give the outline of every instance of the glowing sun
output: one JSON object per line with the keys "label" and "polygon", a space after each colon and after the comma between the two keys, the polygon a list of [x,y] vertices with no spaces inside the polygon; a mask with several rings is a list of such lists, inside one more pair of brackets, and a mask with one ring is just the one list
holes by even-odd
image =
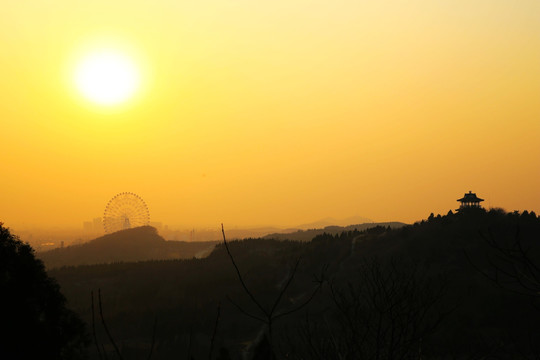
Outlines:
{"label": "glowing sun", "polygon": [[132,59],[122,53],[111,51],[102,51],[89,54],[81,60],[75,70],[75,84],[80,93],[88,100],[99,105],[109,106],[122,103],[130,99],[139,88],[140,78],[138,69]]}

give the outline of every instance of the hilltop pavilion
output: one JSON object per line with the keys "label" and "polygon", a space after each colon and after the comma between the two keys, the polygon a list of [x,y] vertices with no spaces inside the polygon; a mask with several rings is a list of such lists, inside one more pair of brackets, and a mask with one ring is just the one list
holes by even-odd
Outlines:
{"label": "hilltop pavilion", "polygon": [[482,199],[476,196],[476,193],[472,193],[470,190],[469,193],[465,193],[463,197],[462,198],[457,200],[457,201],[461,202],[460,208],[458,210],[466,208],[481,208],[480,202],[484,201],[484,199]]}

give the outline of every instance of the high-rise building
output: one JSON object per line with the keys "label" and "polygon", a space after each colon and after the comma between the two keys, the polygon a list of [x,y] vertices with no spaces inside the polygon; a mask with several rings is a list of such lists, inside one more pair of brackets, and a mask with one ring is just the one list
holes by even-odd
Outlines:
{"label": "high-rise building", "polygon": [[85,221],[84,223],[83,221],[83,228],[85,232],[93,232],[93,223],[89,221]]}
{"label": "high-rise building", "polygon": [[98,217],[93,219],[93,228],[94,232],[98,233],[102,233],[104,229],[102,219]]}

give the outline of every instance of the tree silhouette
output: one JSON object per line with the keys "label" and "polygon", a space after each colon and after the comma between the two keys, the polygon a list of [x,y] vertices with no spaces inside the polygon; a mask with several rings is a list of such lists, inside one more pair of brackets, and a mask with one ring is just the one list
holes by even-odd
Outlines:
{"label": "tree silhouette", "polygon": [[84,324],[76,315],[65,307],[66,300],[60,292],[57,282],[48,276],[41,261],[35,258],[33,250],[30,246],[22,242],[0,223],[0,355],[0,359],[76,359],[82,357],[87,341]]}
{"label": "tree silhouette", "polygon": [[316,285],[309,296],[308,296],[296,306],[287,310],[283,310],[279,311],[278,308],[281,303],[286,292],[294,279],[301,259],[298,258],[294,266],[284,282],[271,307],[267,307],[263,306],[261,300],[255,296],[246,284],[235,260],[231,252],[225,236],[223,224],[221,224],[224,245],[228,255],[236,271],[240,283],[245,292],[256,306],[259,311],[259,314],[249,313],[229,298],[231,302],[239,311],[245,315],[266,324],[268,330],[264,337],[262,342],[260,342],[255,350],[254,359],[266,360],[267,359],[275,359],[275,352],[273,342],[272,326],[279,319],[299,311],[308,305],[320,291],[324,282],[325,267],[322,269],[321,274],[316,280]]}
{"label": "tree silhouette", "polygon": [[441,278],[435,281],[424,276],[415,264],[398,263],[393,260],[383,263],[375,259],[365,259],[360,267],[355,283],[348,281],[343,284],[330,283],[330,295],[334,306],[314,317],[307,314],[295,345],[299,347],[291,352],[290,359],[322,359],[327,360],[352,359],[423,359],[423,340],[434,334],[441,323],[454,308],[441,310],[439,306],[446,292],[446,282]]}

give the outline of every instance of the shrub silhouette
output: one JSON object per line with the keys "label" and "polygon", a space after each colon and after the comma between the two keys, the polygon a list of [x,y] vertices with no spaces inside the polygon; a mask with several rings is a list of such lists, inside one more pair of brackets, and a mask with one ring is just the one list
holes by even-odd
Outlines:
{"label": "shrub silhouette", "polygon": [[0,223],[0,317],[2,321],[0,327],[0,359],[74,359],[82,357],[86,343],[84,323],[72,312],[65,307],[66,300],[60,292],[56,281],[48,276],[41,261],[35,258],[33,250],[30,246],[22,242]]}

